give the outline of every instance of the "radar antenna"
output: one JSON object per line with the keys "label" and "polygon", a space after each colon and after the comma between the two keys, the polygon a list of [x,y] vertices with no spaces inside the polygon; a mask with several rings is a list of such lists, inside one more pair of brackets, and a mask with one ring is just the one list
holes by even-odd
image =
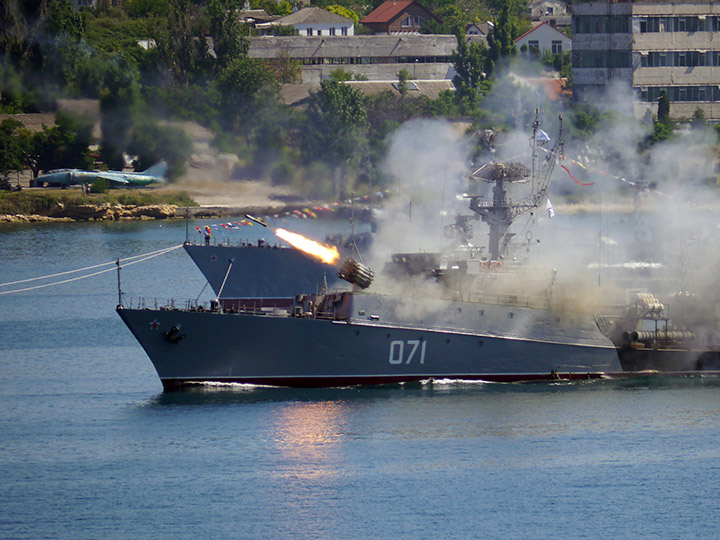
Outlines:
{"label": "radar antenna", "polygon": [[[538,108],[536,111],[531,140],[532,156],[532,166],[531,171],[521,163],[513,162],[489,162],[472,173],[470,177],[476,180],[494,182],[492,201],[486,200],[482,195],[468,195],[464,197],[470,200],[470,209],[490,226],[489,243],[489,255],[491,259],[497,260],[501,258],[512,235],[507,231],[518,216],[537,209],[546,200],[550,178],[558,157],[563,155],[562,122],[562,114],[559,118],[559,135],[553,146],[549,150],[544,147],[550,139],[540,128]],[[515,203],[508,199],[506,184],[512,182],[525,182],[529,176],[531,183],[531,194]],[[547,153],[538,167],[538,151]]]}

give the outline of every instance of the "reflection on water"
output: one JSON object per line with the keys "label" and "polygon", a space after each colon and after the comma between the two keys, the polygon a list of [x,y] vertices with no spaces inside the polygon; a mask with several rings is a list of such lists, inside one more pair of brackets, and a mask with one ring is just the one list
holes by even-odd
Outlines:
{"label": "reflection on water", "polygon": [[285,469],[278,471],[278,477],[283,478],[303,479],[334,478],[340,474],[339,468],[343,462],[341,452],[349,408],[344,401],[327,401],[316,403],[296,403],[283,406],[275,412],[275,422],[270,428],[271,436],[288,465]]}
{"label": "reflection on water", "polygon": [[720,388],[720,376],[714,375],[671,376],[656,374],[649,374],[625,379],[606,379],[549,381],[510,383],[502,383],[475,381],[434,380],[430,379],[422,382],[356,387],[328,388],[297,388],[275,387],[247,384],[207,384],[188,386],[178,391],[160,393],[147,402],[150,406],[193,406],[246,404],[268,402],[317,403],[339,401],[348,403],[416,397],[442,399],[442,397],[453,399],[463,396],[475,397],[501,394],[516,395],[532,394],[549,395],[568,392],[573,393],[619,391],[654,390],[658,391],[681,388]]}

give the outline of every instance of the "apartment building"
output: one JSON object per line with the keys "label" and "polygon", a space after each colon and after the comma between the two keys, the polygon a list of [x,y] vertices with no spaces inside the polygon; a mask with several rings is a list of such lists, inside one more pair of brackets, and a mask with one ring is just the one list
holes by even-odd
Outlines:
{"label": "apartment building", "polygon": [[572,25],[573,29],[573,86],[574,98],[581,102],[593,101],[599,91],[605,91],[615,80],[630,84],[634,91],[634,111],[637,116],[657,112],[657,101],[662,90],[666,91],[670,101],[671,116],[675,118],[690,118],[699,107],[709,120],[720,120],[720,3],[709,1],[688,1],[637,0],[633,1],[602,1],[577,3],[573,5]]}

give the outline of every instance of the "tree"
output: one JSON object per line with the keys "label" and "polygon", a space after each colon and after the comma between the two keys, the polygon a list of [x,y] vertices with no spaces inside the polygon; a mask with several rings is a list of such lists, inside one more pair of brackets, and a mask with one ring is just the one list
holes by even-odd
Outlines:
{"label": "tree", "polygon": [[[194,5],[191,0],[169,0],[169,12],[166,27],[158,32],[156,41],[165,62],[177,82],[187,86],[192,78],[203,78],[211,63],[210,57],[204,33],[198,21]],[[228,50],[232,50],[232,45],[228,43]]]}
{"label": "tree", "polygon": [[165,161],[168,165],[167,176],[168,180],[174,180],[183,174],[186,162],[192,151],[192,146],[190,138],[182,129],[168,125],[161,125],[151,118],[145,117],[133,127],[131,140],[128,145],[128,151],[137,157],[134,169],[142,171],[161,161]]}
{"label": "tree", "polygon": [[82,37],[85,30],[85,25],[82,17],[69,0],[51,0],[48,4],[48,13],[46,21],[47,29],[50,34],[59,37],[65,37],[74,42],[78,42]]}
{"label": "tree", "polygon": [[690,124],[693,129],[702,129],[706,127],[707,123],[705,112],[699,107],[697,107],[694,112]]}
{"label": "tree", "polygon": [[511,14],[515,6],[513,0],[504,0],[502,4],[502,9],[499,17],[491,33],[488,37],[489,54],[490,64],[486,66],[486,70],[489,75],[494,70],[494,66],[502,57],[512,56],[517,54],[517,49],[514,42],[515,31],[515,27],[511,18]]}
{"label": "tree", "polygon": [[284,48],[279,51],[277,58],[271,63],[271,68],[279,82],[284,84],[291,83],[298,83],[302,81],[302,66],[299,60],[296,60],[291,57],[287,49]]}
{"label": "tree", "polygon": [[358,164],[367,146],[367,112],[364,98],[360,91],[344,83],[333,80],[326,80],[321,83],[321,90],[310,95],[307,111],[310,128],[305,139],[305,146],[309,156],[316,158],[320,155],[329,165],[342,166],[352,166]]}
{"label": "tree", "polygon": [[662,90],[658,99],[658,111],[657,118],[658,122],[664,123],[670,120],[670,104],[665,90]]}
{"label": "tree", "polygon": [[338,5],[328,5],[325,9],[331,12],[347,18],[353,21],[357,26],[359,23],[359,17],[356,12],[344,6]]}
{"label": "tree", "polygon": [[139,74],[134,66],[127,63],[120,57],[116,56],[108,61],[103,79],[103,87],[100,93],[100,108],[102,135],[101,146],[101,157],[104,163],[113,169],[122,169],[125,164],[123,153],[126,149],[129,141],[130,131],[134,121],[137,102],[140,94]]}
{"label": "tree", "polygon": [[23,170],[22,159],[21,134],[22,128],[22,124],[14,119],[9,118],[0,123],[0,175],[6,175],[10,172],[15,171],[19,171]]}
{"label": "tree", "polygon": [[238,0],[209,0],[206,10],[210,24],[210,36],[212,37],[218,71],[224,69],[235,58],[246,54],[249,46],[245,28],[240,22],[237,12],[242,6]]}
{"label": "tree", "polygon": [[485,68],[488,64],[488,51],[484,43],[475,41],[469,42],[466,38],[464,28],[459,28],[456,33],[457,49],[450,57],[456,72],[453,82],[456,88],[456,95],[458,102],[464,104],[463,108],[469,111],[477,109],[480,99],[480,83],[485,80],[487,76]]}
{"label": "tree", "polygon": [[402,97],[406,96],[408,92],[408,85],[407,81],[411,78],[408,69],[402,69],[397,73],[398,79],[398,91]]}
{"label": "tree", "polygon": [[76,117],[59,110],[56,117],[56,125],[35,134],[32,138],[32,149],[33,155],[28,157],[35,176],[40,171],[63,168],[91,169],[93,161],[89,154],[89,146],[92,142],[92,123],[88,120]]}
{"label": "tree", "polygon": [[226,127],[232,130],[237,130],[243,122],[246,133],[249,133],[251,127],[248,122],[244,122],[263,101],[273,101],[277,99],[279,88],[279,83],[272,71],[262,60],[246,57],[241,57],[233,60],[220,74],[217,83],[222,95],[222,105],[224,113],[222,120]]}

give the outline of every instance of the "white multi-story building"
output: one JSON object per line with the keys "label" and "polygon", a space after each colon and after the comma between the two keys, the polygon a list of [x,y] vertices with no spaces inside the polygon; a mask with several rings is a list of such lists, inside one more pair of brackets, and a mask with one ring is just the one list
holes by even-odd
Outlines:
{"label": "white multi-story building", "polygon": [[657,100],[664,89],[670,101],[671,116],[675,118],[690,118],[699,107],[709,120],[720,120],[720,3],[709,1],[654,0],[650,1],[606,1],[578,3],[573,5],[573,90],[575,99],[581,102],[591,101],[615,81],[622,81],[630,85],[635,92],[634,111],[638,116],[657,111]]}

